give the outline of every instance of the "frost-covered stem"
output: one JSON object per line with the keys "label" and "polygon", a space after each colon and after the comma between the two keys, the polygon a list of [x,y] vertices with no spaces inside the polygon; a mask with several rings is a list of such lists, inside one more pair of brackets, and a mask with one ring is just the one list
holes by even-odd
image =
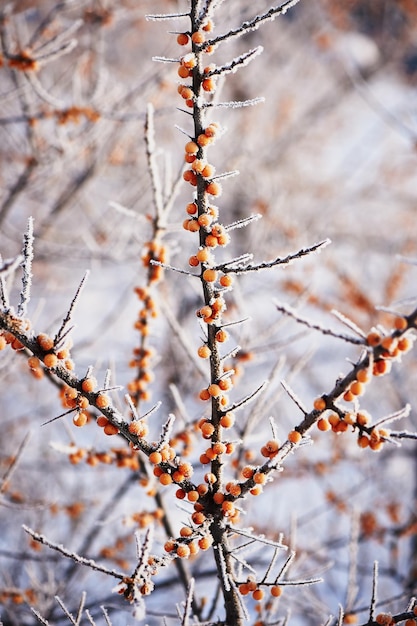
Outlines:
{"label": "frost-covered stem", "polygon": [[22,252],[23,257],[22,266],[23,273],[22,280],[22,289],[20,297],[20,302],[17,309],[17,313],[18,317],[23,317],[27,311],[27,306],[30,299],[30,292],[32,281],[33,244],[34,239],[33,228],[33,218],[29,216],[27,230],[24,236],[24,244]]}

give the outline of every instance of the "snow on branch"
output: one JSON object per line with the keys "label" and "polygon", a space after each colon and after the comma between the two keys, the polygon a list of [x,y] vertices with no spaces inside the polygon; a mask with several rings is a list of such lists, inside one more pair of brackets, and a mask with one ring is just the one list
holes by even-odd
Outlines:
{"label": "snow on branch", "polygon": [[235,58],[227,64],[217,67],[209,72],[208,72],[207,76],[222,75],[234,73],[239,69],[247,65],[255,58],[260,55],[263,51],[263,46],[257,46],[257,47]]}

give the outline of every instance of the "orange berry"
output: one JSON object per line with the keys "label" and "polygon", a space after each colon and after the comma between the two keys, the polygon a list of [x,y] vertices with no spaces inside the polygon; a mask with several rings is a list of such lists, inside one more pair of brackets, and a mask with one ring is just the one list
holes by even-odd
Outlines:
{"label": "orange berry", "polygon": [[326,408],[326,404],[325,400],[321,397],[315,399],[313,405],[315,410],[320,411],[324,411]]}
{"label": "orange berry", "polygon": [[185,526],[180,529],[180,536],[183,537],[188,537],[192,535],[193,534],[193,530],[189,527]]}
{"label": "orange berry", "polygon": [[391,362],[385,359],[379,359],[381,360],[376,360],[373,365],[373,375],[377,376],[381,376],[390,372],[391,368]]}
{"label": "orange berry", "polygon": [[41,348],[45,351],[47,351],[51,350],[54,346],[54,344],[53,339],[46,334],[40,333],[37,337],[37,342]]}
{"label": "orange berry", "polygon": [[254,600],[259,601],[263,599],[264,595],[264,591],[261,589],[255,589],[257,590],[253,591],[252,596]]}
{"label": "orange berry", "polygon": [[207,485],[202,483],[198,485],[197,490],[199,495],[202,496],[206,495],[208,493],[209,489]]}
{"label": "orange berry", "polygon": [[364,448],[368,447],[369,445],[369,440],[367,436],[363,435],[359,437],[357,442],[359,447]]}
{"label": "orange berry", "polygon": [[368,345],[372,347],[376,347],[380,343],[381,339],[381,335],[377,332],[373,331],[371,331],[367,336],[366,340]]}
{"label": "orange berry", "polygon": [[108,407],[110,403],[110,399],[109,398],[106,394],[101,393],[99,394],[98,394],[96,398],[95,403],[97,407],[102,409]]}
{"label": "orange berry", "polygon": [[273,585],[270,590],[272,596],[275,597],[279,597],[282,593],[282,588],[278,585]]}
{"label": "orange berry", "polygon": [[404,330],[407,328],[408,324],[407,320],[403,317],[396,317],[394,321],[394,328],[398,330]]}
{"label": "orange berry", "polygon": [[248,595],[250,592],[249,585],[246,583],[242,583],[244,584],[240,584],[238,588],[241,595]]}
{"label": "orange berry", "polygon": [[161,463],[162,461],[162,456],[160,452],[158,451],[152,451],[149,456],[149,460],[152,464],[157,465]]}
{"label": "orange berry", "polygon": [[[195,215],[193,214],[197,213],[197,206],[194,202],[192,203],[187,204],[186,208],[186,212],[191,215]],[[191,143],[193,143],[192,141]]]}
{"label": "orange berry", "polygon": [[187,492],[187,499],[191,502],[197,502],[199,499],[200,495],[198,491],[196,490],[189,490],[191,491]]}
{"label": "orange berry", "polygon": [[181,488],[177,490],[175,495],[177,499],[184,499],[186,495],[186,492],[182,489]]}
{"label": "orange berry", "polygon": [[355,396],[358,396],[363,394],[364,392],[364,386],[361,382],[357,381],[355,381],[351,384],[350,388],[350,392]]}
{"label": "orange berry", "polygon": [[231,276],[227,274],[226,274],[222,276],[221,277],[219,281],[222,286],[226,288],[227,288],[231,286],[233,282],[233,280]]}
{"label": "orange berry", "polygon": [[250,488],[250,493],[255,496],[260,495],[263,491],[263,490],[262,486],[258,484],[259,485],[257,485],[251,489]]}
{"label": "orange berry", "polygon": [[184,79],[190,77],[192,74],[188,68],[184,66],[181,65],[178,69],[178,73],[179,77]]}
{"label": "orange berry", "polygon": [[222,188],[220,184],[214,181],[211,181],[206,187],[206,192],[211,195],[215,196],[219,196],[222,192]]}
{"label": "orange berry", "polygon": [[189,69],[191,69],[195,67],[197,63],[194,53],[191,52],[182,57],[181,61],[181,65]]}
{"label": "orange berry", "polygon": [[201,31],[197,31],[192,34],[191,39],[194,42],[192,43],[200,44],[204,42],[205,40],[204,32],[203,34]]}
{"label": "orange berry", "polygon": [[369,414],[365,411],[362,411],[357,413],[356,420],[357,424],[361,426],[365,426],[369,424],[371,420],[371,418]]}
{"label": "orange berry", "polygon": [[209,484],[213,484],[217,482],[217,478],[216,477],[213,473],[209,472],[204,475],[204,478],[205,482]]}
{"label": "orange berry", "polygon": [[199,148],[197,144],[193,141],[189,141],[185,146],[185,152],[189,154],[195,154],[197,153]]}
{"label": "orange berry", "polygon": [[177,36],[177,43],[180,45],[187,45],[189,41],[189,37],[186,33],[182,33]]}
{"label": "orange berry", "polygon": [[197,142],[199,146],[204,147],[210,144],[212,140],[211,139],[211,138],[206,135],[203,133],[204,134],[200,134],[197,138]]}
{"label": "orange berry", "polygon": [[255,470],[253,467],[249,466],[245,466],[242,470],[241,472],[243,477],[247,479],[251,479],[253,476],[255,472]]}
{"label": "orange berry", "polygon": [[188,100],[192,100],[193,96],[194,95],[192,90],[190,87],[182,86],[181,89],[180,94],[183,99]]}
{"label": "orange berry", "polygon": [[205,245],[211,248],[213,248],[217,246],[218,244],[218,238],[210,234],[205,238]]}
{"label": "orange berry", "polygon": [[320,431],[328,431],[331,427],[329,421],[325,418],[320,418],[317,423],[317,426]]}
{"label": "orange berry", "polygon": [[369,371],[366,369],[362,369],[357,372],[357,380],[361,383],[365,383],[369,381]]}
{"label": "orange berry", "polygon": [[198,258],[194,255],[190,257],[188,262],[191,267],[197,267],[199,264]]}
{"label": "orange berry", "polygon": [[181,544],[179,545],[178,546],[176,552],[179,557],[182,558],[187,558],[190,554],[190,548],[185,544]]}
{"label": "orange berry", "polygon": [[212,537],[209,535],[207,535],[198,540],[198,544],[201,550],[207,550],[212,545],[213,541]]}
{"label": "orange berry", "polygon": [[202,87],[204,91],[210,92],[214,92],[216,87],[216,82],[214,78],[213,77],[209,77],[202,80]]}
{"label": "orange berry", "polygon": [[162,473],[159,477],[159,482],[163,485],[168,485],[172,483],[172,478],[170,474],[166,473]]}
{"label": "orange berry", "polygon": [[200,248],[197,252],[196,256],[200,263],[201,262],[207,262],[210,260],[211,256],[210,250],[209,250],[206,248]]}
{"label": "orange berry", "polygon": [[[31,370],[32,369],[36,369],[40,367],[40,360],[36,357],[32,356],[28,358],[28,364]],[[0,337],[0,343],[2,338],[3,339],[5,338],[1,337]],[[75,390],[75,395],[76,397],[77,393]],[[5,344],[6,346],[6,343],[4,339]]]}
{"label": "orange berry", "polygon": [[220,505],[224,503],[225,498],[224,494],[220,492],[217,492],[213,494],[213,500],[216,504]]}
{"label": "orange berry", "polygon": [[200,525],[204,523],[206,519],[206,516],[200,511],[196,511],[196,512],[192,514],[191,518],[193,522],[197,525]]}
{"label": "orange berry", "polygon": [[212,435],[214,431],[214,427],[211,423],[207,422],[201,426],[201,430],[202,434],[205,439],[209,439]]}
{"label": "orange berry", "polygon": [[255,472],[253,476],[253,479],[256,484],[262,485],[266,483],[267,477],[263,472]]}
{"label": "orange berry", "polygon": [[115,435],[119,433],[119,429],[114,425],[109,422],[108,424],[104,426],[104,433],[109,436]]}
{"label": "orange berry", "polygon": [[97,418],[96,422],[98,426],[104,428],[109,422],[107,418],[105,416],[101,415]]}
{"label": "orange berry", "polygon": [[80,412],[73,417],[73,421],[74,425],[78,427],[82,427],[87,423],[88,419],[88,415],[84,412]]}
{"label": "orange berry", "polygon": [[211,396],[208,390],[209,389],[202,389],[199,394],[199,396],[200,400],[205,401],[209,400]]}
{"label": "orange berry", "polygon": [[227,331],[223,329],[221,329],[216,333],[215,337],[217,342],[221,343],[226,342],[229,337],[229,335]]}
{"label": "orange berry", "polygon": [[202,275],[203,279],[207,282],[215,282],[217,278],[217,271],[209,268],[209,269],[204,270],[203,274]]}
{"label": "orange berry", "polygon": [[50,354],[46,354],[43,359],[44,363],[47,368],[52,368],[56,367],[58,363],[58,359],[56,355],[51,353]]}
{"label": "orange berry", "polygon": [[210,306],[206,305],[207,306],[203,306],[198,312],[198,316],[203,318],[211,316],[213,312],[212,308]]}
{"label": "orange berry", "polygon": [[221,417],[220,421],[220,425],[225,428],[231,428],[235,422],[235,418],[233,414],[231,413],[227,413]]}
{"label": "orange berry", "polygon": [[221,395],[221,390],[219,386],[219,385],[214,383],[209,386],[207,392],[208,390],[209,395],[213,397],[217,397]]}
{"label": "orange berry", "polygon": [[351,390],[347,390],[343,395],[343,399],[347,402],[351,402],[353,401],[355,396],[354,395]]}
{"label": "orange berry", "polygon": [[302,436],[298,431],[294,430],[288,434],[288,440],[293,444],[297,444],[301,441],[302,437]]}
{"label": "orange berry", "polygon": [[94,377],[90,377],[83,380],[81,386],[83,391],[87,393],[94,391],[94,389],[97,383],[96,379]]}
{"label": "orange berry", "polygon": [[215,171],[214,165],[208,164],[207,163],[201,173],[204,179],[205,178],[210,178],[214,175]]}
{"label": "orange berry", "polygon": [[140,420],[136,420],[134,421],[133,421],[129,424],[128,429],[130,433],[138,436],[139,437],[144,437],[147,435],[148,431],[148,427],[146,423]]}
{"label": "orange berry", "polygon": [[199,347],[198,352],[198,356],[201,358],[205,359],[210,357],[211,353],[211,352],[210,348],[206,345],[203,345]]}
{"label": "orange berry", "polygon": [[174,541],[170,540],[168,540],[164,545],[164,550],[169,553],[170,552],[171,552],[175,549],[176,545]]}
{"label": "orange berry", "polygon": [[211,225],[212,221],[212,217],[210,215],[206,214],[203,214],[199,216],[197,221],[201,227],[206,228]]}

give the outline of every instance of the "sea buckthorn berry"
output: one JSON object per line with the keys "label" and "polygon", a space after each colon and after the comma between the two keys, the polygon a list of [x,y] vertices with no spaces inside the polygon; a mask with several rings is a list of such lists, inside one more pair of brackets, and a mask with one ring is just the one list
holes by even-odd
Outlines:
{"label": "sea buckthorn berry", "polygon": [[73,421],[74,425],[78,427],[82,427],[86,424],[88,420],[88,416],[85,412],[80,412],[73,417]]}
{"label": "sea buckthorn berry", "polygon": [[186,208],[186,212],[191,215],[193,215],[197,213],[197,206],[194,202],[192,203],[187,204]]}
{"label": "sea buckthorn berry", "polygon": [[[211,461],[209,457],[204,453],[200,455],[199,459],[200,463],[204,465],[205,464],[209,464]],[[204,438],[204,435],[203,436]]]}
{"label": "sea buckthorn berry", "polygon": [[204,270],[202,275],[203,279],[207,282],[215,282],[217,278],[217,271],[213,269],[209,268],[209,269]]}
{"label": "sea buckthorn berry", "polygon": [[358,381],[354,381],[351,385],[350,387],[350,391],[354,396],[358,396],[363,394],[365,389],[363,384],[362,383]]}
{"label": "sea buckthorn berry", "polygon": [[247,479],[251,479],[253,476],[255,472],[255,468],[254,468],[250,466],[244,466],[241,472],[243,477]]}
{"label": "sea buckthorn berry", "polygon": [[212,144],[212,138],[207,136],[206,134],[202,133],[197,138],[197,142],[199,146],[204,147],[208,146],[211,142]]}
{"label": "sea buckthorn berry", "polygon": [[361,435],[360,437],[359,435],[357,442],[359,447],[364,448],[368,447],[369,445],[369,440],[367,436],[363,435]]}
{"label": "sea buckthorn berry", "polygon": [[103,393],[99,393],[96,398],[95,403],[97,407],[102,409],[108,407],[110,403],[110,401],[109,397],[105,394]]}
{"label": "sea buckthorn berry", "polygon": [[211,397],[217,397],[221,395],[221,390],[218,384],[213,383],[208,387],[208,391]]}
{"label": "sea buckthorn berry", "polygon": [[95,386],[97,385],[97,381],[94,377],[90,377],[83,380],[81,386],[83,391],[87,393],[90,392],[94,391]]}
{"label": "sea buckthorn berry", "polygon": [[190,549],[188,545],[184,544],[179,544],[176,550],[177,555],[181,558],[187,558],[190,554]]}
{"label": "sea buckthorn berry", "polygon": [[193,161],[192,168],[195,172],[201,173],[203,170],[206,164],[206,161],[202,159],[196,159]]}
{"label": "sea buckthorn berry", "polygon": [[185,152],[189,154],[195,154],[197,153],[199,148],[197,144],[193,141],[190,141],[186,143],[185,148]]}
{"label": "sea buckthorn berry", "polygon": [[7,342],[4,336],[2,335],[0,335],[0,350],[2,350],[6,348]]}
{"label": "sea buckthorn berry", "polygon": [[159,477],[159,482],[163,485],[168,485],[172,483],[172,476],[168,473],[162,473]]}
{"label": "sea buckthorn berry", "polygon": [[197,486],[197,489],[199,496],[203,496],[207,494],[209,490],[208,485],[202,483]]}
{"label": "sea buckthorn berry", "polygon": [[197,184],[197,180],[195,172],[192,170],[185,170],[183,174],[183,179],[187,182],[188,182],[194,186]]}
{"label": "sea buckthorn berry", "polygon": [[[36,369],[40,367],[40,361],[37,357],[33,356],[32,356],[28,358],[28,364],[30,369]],[[2,337],[0,337],[0,340],[4,338]],[[77,393],[75,390],[75,394],[77,395]]]}
{"label": "sea buckthorn berry", "polygon": [[189,41],[189,36],[185,33],[180,33],[177,37],[177,43],[180,45],[187,45]]}
{"label": "sea buckthorn berry", "polygon": [[215,196],[219,196],[222,192],[222,188],[220,184],[214,181],[211,181],[206,187],[206,192],[211,195]]}
{"label": "sea buckthorn berry", "polygon": [[187,499],[191,502],[197,502],[199,499],[200,495],[198,491],[196,490],[189,490],[191,491],[187,492]]}
{"label": "sea buckthorn berry", "polygon": [[220,425],[224,428],[230,428],[234,425],[235,419],[233,413],[229,412],[227,413],[221,417],[220,421]]}
{"label": "sea buckthorn berry", "polygon": [[264,591],[261,589],[257,589],[253,591],[252,596],[254,600],[259,601],[263,599],[264,595]]}
{"label": "sea buckthorn berry", "polygon": [[355,397],[351,390],[347,390],[343,395],[343,399],[347,402],[351,402],[353,401]]}
{"label": "sea buckthorn berry", "polygon": [[356,421],[359,426],[365,426],[369,424],[371,420],[371,418],[369,414],[365,411],[362,411],[357,413],[356,417]]}
{"label": "sea buckthorn berry", "polygon": [[211,307],[207,305],[205,306],[203,306],[198,312],[198,316],[201,317],[209,317],[212,315],[213,311]]}
{"label": "sea buckthorn berry", "polygon": [[206,517],[203,512],[199,511],[197,511],[191,515],[191,518],[193,522],[197,525],[200,525],[204,523],[206,519]]}
{"label": "sea buckthorn berry", "polygon": [[199,396],[200,400],[205,401],[209,400],[211,396],[208,390],[209,389],[202,389],[199,394]]}
{"label": "sea buckthorn berry", "polygon": [[164,546],[164,550],[169,553],[175,550],[176,544],[174,541],[170,540],[169,540],[165,542]]}
{"label": "sea buckthorn berry", "polygon": [[206,164],[201,173],[204,179],[205,178],[210,178],[214,175],[215,171],[215,169],[213,165],[209,164]]}
{"label": "sea buckthorn berry", "polygon": [[207,137],[214,137],[218,134],[219,130],[219,127],[217,123],[216,122],[212,122],[212,123],[208,125],[204,132]]}
{"label": "sea buckthorn berry", "polygon": [[211,248],[213,248],[220,244],[219,243],[217,237],[216,237],[211,234],[209,234],[205,239],[205,245]]}
{"label": "sea buckthorn berry", "polygon": [[214,78],[212,77],[208,77],[202,80],[202,87],[204,91],[210,92],[214,92],[216,87],[216,82]]}
{"label": "sea buckthorn berry", "polygon": [[320,418],[317,423],[317,426],[320,431],[327,431],[331,429],[331,427],[329,421],[325,418]]}
{"label": "sea buckthorn berry", "polygon": [[46,354],[43,359],[44,365],[48,368],[52,368],[56,367],[58,363],[58,359],[56,355],[51,353],[52,354]]}
{"label": "sea buckthorn berry", "polygon": [[190,77],[192,74],[192,72],[186,67],[182,65],[180,65],[180,67],[178,69],[178,75],[179,77],[184,79]]}
{"label": "sea buckthorn berry", "polygon": [[224,454],[226,451],[226,446],[224,443],[220,442],[217,442],[213,444],[212,449],[215,454],[218,455]]}
{"label": "sea buckthorn berry", "polygon": [[97,418],[96,422],[98,426],[104,428],[109,422],[107,418],[103,415],[101,415]]}
{"label": "sea buckthorn berry", "polygon": [[189,258],[189,265],[192,267],[196,267],[199,265],[199,261],[197,257],[197,256],[194,255]]}
{"label": "sea buckthorn berry", "polygon": [[226,288],[231,287],[232,283],[233,283],[233,279],[230,275],[226,274],[222,276],[221,277],[219,281],[222,286]]}
{"label": "sea buckthorn berry", "polygon": [[228,340],[229,336],[228,332],[226,330],[222,329],[221,329],[216,333],[215,337],[217,342],[222,343]]}
{"label": "sea buckthorn berry", "polygon": [[203,345],[199,347],[198,352],[198,356],[201,358],[206,359],[210,357],[211,353],[211,352],[210,348],[206,345]]}
{"label": "sea buckthorn berry", "polygon": [[210,215],[206,214],[203,214],[199,216],[197,220],[200,227],[205,228],[209,227],[210,226],[212,222],[212,218]]}
{"label": "sea buckthorn berry", "polygon": [[217,482],[217,480],[216,476],[212,473],[209,472],[204,475],[204,479],[207,484],[213,484]]}
{"label": "sea buckthorn berry", "polygon": [[201,429],[202,435],[205,439],[209,439],[212,435],[214,432],[214,425],[209,422],[207,422],[201,426]]}
{"label": "sea buckthorn berry", "polygon": [[376,360],[373,365],[373,375],[377,376],[381,376],[390,372],[391,368],[391,362],[385,359],[379,359],[381,360]]}
{"label": "sea buckthorn berry", "polygon": [[250,589],[248,583],[243,583],[239,585],[238,589],[240,594],[244,596],[244,595],[248,595],[250,593]]}
{"label": "sea buckthorn berry", "polygon": [[205,535],[205,536],[198,540],[198,544],[201,550],[206,550],[210,548],[213,542],[213,540],[211,536],[209,535]]}
{"label": "sea buckthorn berry", "polygon": [[40,333],[37,337],[37,342],[40,347],[45,351],[49,351],[50,350],[54,347],[54,343],[53,339],[46,334]]}
{"label": "sea buckthorn berry", "polygon": [[213,494],[213,500],[216,504],[220,505],[224,502],[225,498],[225,495],[221,492],[217,492]]}
{"label": "sea buckthorn berry", "polygon": [[202,26],[202,30],[207,32],[211,32],[213,30],[214,26],[212,20],[207,20],[207,22]]}
{"label": "sea buckthorn berry", "polygon": [[177,499],[184,499],[186,495],[186,492],[182,489],[181,488],[177,490],[175,494]]}
{"label": "sea buckthorn berry", "polygon": [[197,252],[196,257],[197,255],[197,259],[201,262],[207,262],[211,260],[211,253],[209,249],[207,248],[200,248]]}
{"label": "sea buckthorn berry", "polygon": [[24,349],[24,345],[16,338],[12,341],[11,346],[11,348],[16,351],[20,351],[20,350]]}
{"label": "sea buckthorn berry", "polygon": [[222,391],[226,391],[232,388],[233,385],[230,377],[226,378],[224,378],[219,380],[219,386]]}
{"label": "sea buckthorn berry", "polygon": [[334,427],[334,432],[338,433],[342,433],[347,431],[349,427],[349,423],[348,425],[344,420],[339,420],[339,421],[335,428]]}
{"label": "sea buckthorn berry", "polygon": [[375,621],[382,626],[392,626],[390,625],[394,623],[393,622],[391,613],[381,613],[376,615]]}
{"label": "sea buckthorn berry", "polygon": [[194,42],[192,43],[201,44],[205,41],[205,35],[201,31],[197,31],[192,34],[191,39]]}
{"label": "sea buckthorn berry", "polygon": [[194,94],[191,88],[189,87],[183,86],[181,89],[180,94],[183,99],[187,100],[192,99]]}
{"label": "sea buckthorn berry", "polygon": [[375,331],[371,331],[367,336],[366,340],[368,345],[372,347],[375,347],[380,344],[381,340],[381,335],[377,332]]}
{"label": "sea buckthorn berry", "polygon": [[253,476],[253,479],[256,484],[262,485],[266,483],[267,477],[263,472],[255,472]]}
{"label": "sea buckthorn berry", "polygon": [[149,456],[149,460],[152,464],[157,465],[161,463],[162,461],[162,456],[160,452],[158,451],[152,451]]}
{"label": "sea buckthorn berry", "polygon": [[190,527],[186,526],[185,526],[180,529],[180,536],[183,537],[188,537],[192,535],[193,533],[193,531]]}
{"label": "sea buckthorn berry", "polygon": [[228,491],[233,497],[237,497],[241,495],[241,488],[239,484],[235,483],[228,483]]}
{"label": "sea buckthorn berry", "polygon": [[280,597],[282,593],[282,588],[278,585],[273,585],[270,590],[271,595],[274,597]]}
{"label": "sea buckthorn berry", "polygon": [[109,422],[108,424],[104,426],[104,433],[109,436],[115,435],[119,433],[119,429],[114,425]]}
{"label": "sea buckthorn berry", "polygon": [[76,404],[80,409],[85,409],[89,406],[89,402],[87,398],[81,396],[79,397],[78,398]]}
{"label": "sea buckthorn berry", "polygon": [[128,427],[129,432],[139,437],[145,437],[148,433],[148,428],[147,424],[140,420],[135,420],[130,423]]}
{"label": "sea buckthorn berry", "polygon": [[288,439],[291,443],[296,444],[297,444],[301,441],[302,437],[302,436],[298,431],[294,430],[288,434]]}
{"label": "sea buckthorn berry", "polygon": [[324,411],[326,408],[326,404],[325,400],[321,397],[315,399],[313,405],[315,410],[320,411]]}
{"label": "sea buckthorn berry", "polygon": [[366,369],[362,369],[358,371],[356,376],[358,381],[361,383],[365,383],[369,381],[370,379],[369,371]]}
{"label": "sea buckthorn berry", "polygon": [[404,330],[408,327],[408,323],[406,319],[403,317],[396,317],[394,321],[394,328],[398,330]]}
{"label": "sea buckthorn berry", "polygon": [[189,69],[191,69],[195,67],[197,63],[194,53],[191,52],[182,57],[181,61],[181,65]]}
{"label": "sea buckthorn berry", "polygon": [[412,339],[408,337],[402,337],[398,340],[398,344],[397,346],[399,351],[401,352],[405,352],[409,351],[412,347],[413,343]]}
{"label": "sea buckthorn berry", "polygon": [[257,484],[256,486],[251,489],[250,490],[251,495],[257,496],[261,494],[263,492],[263,488],[261,485]]}

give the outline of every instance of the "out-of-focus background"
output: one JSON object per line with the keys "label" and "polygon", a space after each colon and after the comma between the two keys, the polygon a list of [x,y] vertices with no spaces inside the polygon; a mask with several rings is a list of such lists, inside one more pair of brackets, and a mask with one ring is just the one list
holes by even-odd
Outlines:
{"label": "out-of-focus background", "polygon": [[[417,3],[413,0],[303,0],[287,14],[255,31],[219,46],[207,62],[222,64],[260,44],[265,50],[249,66],[219,82],[214,104],[264,97],[264,103],[242,108],[212,107],[211,116],[225,131],[209,154],[217,172],[238,169],[241,175],[224,182],[218,204],[224,225],[254,213],[263,218],[247,228],[232,230],[232,243],[222,254],[224,259],[251,251],[258,262],[283,256],[330,237],[331,246],[286,268],[242,276],[228,302],[228,320],[249,316],[247,323],[230,329],[234,341],[243,347],[240,382],[231,395],[236,401],[271,376],[272,382],[261,402],[239,414],[241,421],[254,420],[244,447],[247,461],[271,435],[268,418],[274,416],[282,440],[303,415],[279,383],[285,379],[308,408],[360,354],[352,345],[307,330],[278,314],[274,301],[286,302],[315,322],[345,333],[332,308],[348,316],[364,330],[393,321],[378,305],[408,313],[416,293],[417,224],[416,219]],[[165,196],[182,176],[184,135],[178,127],[192,134],[191,118],[181,110],[176,63],[154,62],[153,57],[179,58],[175,34],[185,28],[185,20],[148,21],[145,15],[186,11],[188,2],[163,0],[16,2],[2,8],[0,86],[0,252],[4,259],[18,254],[29,215],[35,219],[34,279],[29,314],[36,332],[56,332],[86,269],[91,272],[75,314],[72,356],[80,377],[91,364],[101,380],[109,367],[115,384],[126,386],[134,375],[129,365],[138,337],[133,327],[140,303],[132,290],[146,281],[141,254],[151,232],[149,216],[153,215],[152,187],[145,157],[144,125],[147,102],[155,107],[156,157]],[[37,624],[27,605],[33,605],[54,624],[67,623],[53,596],[59,594],[73,612],[84,588],[92,615],[105,603],[115,626],[131,621],[128,605],[111,592],[111,580],[68,564],[47,549],[31,544],[20,528],[24,522],[59,543],[129,572],[135,564],[134,529],[157,519],[156,504],[127,469],[104,463],[71,465],[67,452],[72,445],[101,451],[123,447],[123,442],[107,437],[92,423],[78,430],[68,417],[40,426],[62,412],[56,386],[48,379],[33,380],[24,357],[6,350],[0,354],[1,415],[0,475],[5,477],[22,442],[29,436],[15,471],[3,486],[0,514],[0,617],[4,624]],[[353,612],[370,604],[373,560],[380,559],[380,598],[397,600],[383,606],[395,611],[412,591],[416,576],[415,508],[416,484],[415,445],[386,446],[380,454],[359,450],[353,434],[321,434],[289,460],[282,475],[257,499],[245,502],[247,525],[276,537],[281,531],[297,553],[293,579],[320,574],[325,583],[304,589],[288,588],[277,611],[278,619],[291,607],[294,624],[322,623],[342,605]],[[150,341],[156,351],[152,397],[140,407],[144,412],[160,399],[164,403],[150,426],[154,437],[170,411],[176,414],[181,427],[198,419],[204,411],[196,396],[204,382],[163,310],[175,315],[194,353],[202,335],[194,313],[202,297],[192,280],[169,271],[160,287],[163,311],[152,327]],[[416,358],[412,352],[385,377],[373,382],[360,404],[377,420],[415,401]],[[191,196],[190,187],[180,183],[165,235],[172,265],[187,269],[187,258],[196,251],[196,237],[181,228]],[[174,574],[162,573],[147,614],[148,624],[176,623],[174,602],[183,598]],[[269,2],[223,2],[215,19],[217,35],[268,9]],[[216,588],[209,553],[189,567],[197,581],[197,596]],[[176,530],[187,513],[174,508],[174,497],[164,491]],[[416,429],[415,411],[398,425],[398,429]],[[11,301],[18,299],[19,273],[10,279]],[[157,527],[156,552],[166,539],[162,528]],[[253,560],[262,572],[262,551],[254,552]],[[28,58],[36,60],[36,67],[24,66]],[[197,442],[190,458],[199,459]]]}

